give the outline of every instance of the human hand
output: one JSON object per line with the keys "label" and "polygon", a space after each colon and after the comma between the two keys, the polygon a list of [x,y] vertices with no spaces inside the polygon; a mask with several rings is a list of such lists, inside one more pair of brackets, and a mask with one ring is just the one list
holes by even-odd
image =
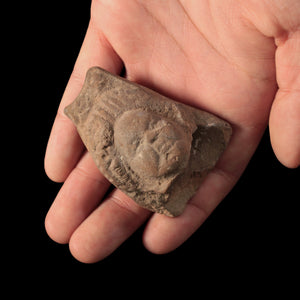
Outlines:
{"label": "human hand", "polygon": [[[50,137],[45,158],[45,169],[52,181],[65,181],[46,218],[46,228],[50,237],[60,243],[69,243],[72,254],[79,260],[85,262],[96,262],[110,254],[142,224],[149,218],[143,237],[145,247],[155,253],[166,253],[178,247],[199,227],[236,183],[254,152],[269,121],[272,146],[279,160],[288,167],[297,167],[300,163],[300,107],[299,100],[300,72],[300,4],[298,0],[250,1],[151,1],[93,0],[89,28],[59,108]],[[110,184],[98,170],[83,145],[72,123],[63,113],[64,108],[73,101],[81,89],[87,69],[92,66],[99,66],[115,74],[119,74],[125,65],[128,80],[140,83],[174,99],[210,112],[230,122],[233,128],[233,135],[227,149],[216,166],[207,177],[181,216],[174,218],[152,213],[140,207],[120,191],[116,189],[102,200]]]}

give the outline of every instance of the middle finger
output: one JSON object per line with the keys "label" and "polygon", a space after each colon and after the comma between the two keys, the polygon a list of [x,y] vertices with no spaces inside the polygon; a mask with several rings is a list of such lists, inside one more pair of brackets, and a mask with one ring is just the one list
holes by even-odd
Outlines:
{"label": "middle finger", "polygon": [[99,204],[107,191],[110,185],[109,181],[105,178],[97,168],[90,154],[86,152],[77,165],[70,174],[63,185],[51,207],[46,217],[45,224],[48,235],[55,241],[59,243],[68,243],[71,236],[75,230]]}

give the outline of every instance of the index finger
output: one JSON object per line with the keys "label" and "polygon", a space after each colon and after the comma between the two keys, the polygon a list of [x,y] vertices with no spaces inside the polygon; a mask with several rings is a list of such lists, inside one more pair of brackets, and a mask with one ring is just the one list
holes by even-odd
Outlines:
{"label": "index finger", "polygon": [[121,60],[100,30],[96,28],[90,23],[82,46],[78,57],[63,96],[52,128],[47,147],[45,158],[45,170],[47,174],[52,180],[60,182],[65,180],[68,175],[77,163],[83,151],[84,147],[74,126],[64,113],[64,108],[75,99],[82,87],[87,70],[93,66],[98,66],[103,68],[114,74],[120,73],[122,66]]}

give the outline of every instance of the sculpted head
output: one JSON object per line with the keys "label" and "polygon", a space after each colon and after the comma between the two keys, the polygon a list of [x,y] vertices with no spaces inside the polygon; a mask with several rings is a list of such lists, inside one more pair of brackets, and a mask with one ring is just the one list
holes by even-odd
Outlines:
{"label": "sculpted head", "polygon": [[185,168],[189,159],[191,140],[180,125],[173,122],[154,113],[145,111],[141,109],[135,109],[123,113],[115,122],[114,135],[114,143],[120,155],[120,159],[125,161],[133,171],[141,177],[160,177],[169,175],[175,171],[179,171]]}

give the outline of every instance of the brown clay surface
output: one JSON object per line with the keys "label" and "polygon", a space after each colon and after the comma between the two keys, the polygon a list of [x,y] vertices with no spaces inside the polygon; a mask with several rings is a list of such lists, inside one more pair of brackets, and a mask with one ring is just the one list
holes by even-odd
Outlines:
{"label": "brown clay surface", "polygon": [[209,171],[213,168],[228,144],[231,134],[231,128],[228,123],[208,113],[171,100],[149,89],[113,75],[108,72],[97,67],[93,67],[87,73],[86,79],[82,90],[73,103],[66,107],[65,112],[74,123],[83,141],[99,169],[110,182],[129,196],[140,205],[152,211],[164,214],[168,216],[177,216],[182,213],[188,200],[192,197]]}

